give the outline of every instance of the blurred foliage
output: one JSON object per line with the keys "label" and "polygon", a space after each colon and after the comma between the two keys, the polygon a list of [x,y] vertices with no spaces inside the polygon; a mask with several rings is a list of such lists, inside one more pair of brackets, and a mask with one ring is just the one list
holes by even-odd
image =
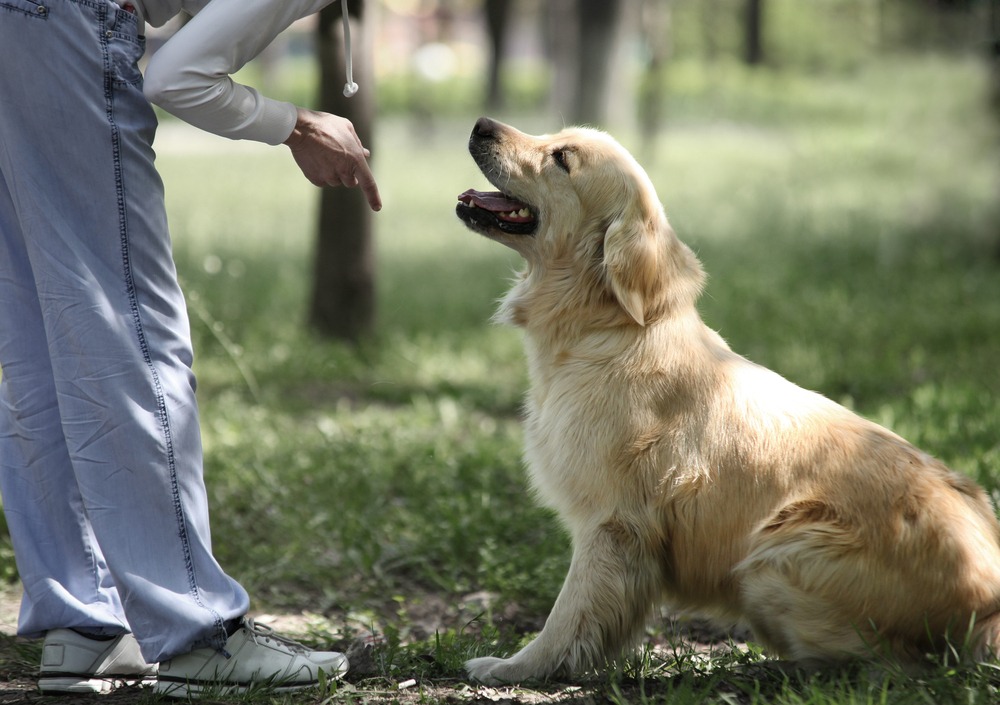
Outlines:
{"label": "blurred foliage", "polygon": [[[1000,36],[1000,0],[764,0],[764,71],[776,75],[852,74],[889,56],[910,57],[940,53],[989,59]],[[415,61],[379,70],[377,99],[381,116],[408,113],[427,120],[479,110],[482,106],[486,37],[470,28],[476,26],[478,3],[453,3],[467,23],[444,22],[434,33],[446,54],[453,47],[447,69],[432,80],[418,70]],[[677,86],[674,66],[696,67],[710,77],[742,63],[744,0],[646,0],[650,3],[667,2],[669,18],[667,42],[671,68],[665,80],[667,101],[674,101]],[[517,112],[545,109],[549,103],[553,72],[545,57],[545,3],[541,0],[520,0],[510,32],[519,34],[520,52],[509,51],[501,69],[508,111]],[[249,64],[237,78],[252,85],[265,86],[269,95],[303,105],[312,105],[318,78],[308,35],[297,35],[283,60]],[[616,89],[629,99],[650,56],[649,37],[642,36],[643,3],[635,2],[624,37],[626,59]],[[417,34],[434,16],[426,10],[403,18]],[[397,3],[388,3],[383,13],[391,16]],[[453,26],[466,27],[464,33]]]}

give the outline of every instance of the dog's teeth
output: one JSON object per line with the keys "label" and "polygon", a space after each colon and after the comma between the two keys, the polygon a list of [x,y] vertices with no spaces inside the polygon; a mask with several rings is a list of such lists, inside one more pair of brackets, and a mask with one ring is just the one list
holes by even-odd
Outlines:
{"label": "dog's teeth", "polygon": [[526,207],[519,210],[513,210],[506,212],[498,212],[497,216],[502,219],[512,221],[531,219],[531,211]]}

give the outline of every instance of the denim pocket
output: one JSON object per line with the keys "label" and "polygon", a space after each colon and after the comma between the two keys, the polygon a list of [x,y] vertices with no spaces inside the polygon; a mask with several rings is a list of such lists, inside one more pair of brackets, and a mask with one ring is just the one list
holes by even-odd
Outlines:
{"label": "denim pocket", "polygon": [[110,68],[113,80],[119,84],[137,85],[141,83],[142,76],[137,64],[145,52],[145,38],[139,34],[139,20],[137,15],[119,6],[115,3],[108,1],[107,27],[106,34]]}
{"label": "denim pocket", "polygon": [[145,39],[141,37],[132,37],[127,39],[113,34],[108,41],[108,51],[111,71],[113,80],[117,83],[135,85],[141,83],[143,77],[137,64],[145,52]]}
{"label": "denim pocket", "polygon": [[41,2],[34,2],[31,0],[0,0],[0,10],[5,10],[20,13],[40,19],[48,19],[48,7]]}

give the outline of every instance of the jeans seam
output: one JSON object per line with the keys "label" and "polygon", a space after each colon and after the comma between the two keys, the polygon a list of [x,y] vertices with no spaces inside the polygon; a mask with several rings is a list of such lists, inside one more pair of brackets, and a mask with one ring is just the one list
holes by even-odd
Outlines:
{"label": "jeans seam", "polygon": [[0,10],[25,17],[29,17],[44,21],[48,19],[48,12],[44,10],[44,6],[38,4],[38,9],[34,12],[18,7],[14,7],[6,3],[0,2]]}
{"label": "jeans seam", "polygon": [[[164,392],[146,340],[133,273],[129,244],[128,218],[121,153],[121,133],[115,118],[114,99],[116,81],[110,56],[109,37],[103,32],[100,37],[105,74],[104,86],[107,117],[111,131],[112,153],[124,282],[137,342],[154,388],[156,403],[156,410],[164,440],[173,503],[188,581],[189,593],[198,606],[213,614],[217,634],[224,634],[224,621],[221,616],[202,601],[196,580],[187,527],[180,495],[170,422]],[[107,25],[108,15],[107,5],[99,8],[99,15],[102,25]]]}

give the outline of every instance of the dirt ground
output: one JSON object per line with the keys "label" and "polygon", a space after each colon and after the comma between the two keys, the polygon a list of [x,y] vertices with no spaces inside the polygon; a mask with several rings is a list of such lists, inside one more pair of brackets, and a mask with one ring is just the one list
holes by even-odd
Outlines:
{"label": "dirt ground", "polygon": [[[607,683],[603,681],[577,684],[548,684],[537,689],[521,687],[486,687],[455,679],[441,679],[434,682],[424,682],[403,678],[391,685],[378,678],[379,687],[370,687],[366,676],[377,673],[370,641],[362,636],[355,640],[347,652],[353,668],[346,681],[337,685],[337,697],[329,699],[319,693],[294,698],[296,703],[327,702],[415,705],[429,703],[460,705],[467,703],[495,703],[499,705],[536,705],[552,703],[570,703],[580,705],[609,702]],[[20,595],[18,588],[0,588],[0,705],[24,705],[38,703],[57,705],[79,705],[99,703],[103,705],[134,705],[151,702],[149,692],[137,687],[122,687],[106,695],[46,696],[37,691],[36,676],[39,645],[15,637]],[[331,629],[329,622],[320,615],[303,612],[295,614],[251,614],[258,622],[290,636],[305,635],[319,628]],[[684,627],[683,639],[705,650],[719,646],[730,637],[705,624],[692,623]],[[433,606],[425,604],[426,614],[409,615],[416,623],[423,622],[432,635],[445,610],[435,616]],[[734,693],[736,703],[742,699]],[[363,683],[360,687],[351,681]]]}
{"label": "dirt ground", "polygon": [[[36,703],[55,705],[80,705],[98,702],[102,705],[132,705],[150,700],[148,694],[138,687],[120,688],[106,695],[54,696],[42,695],[37,689],[35,674],[38,665],[33,660],[38,646],[15,637],[20,594],[16,588],[0,588],[0,705],[26,705]],[[360,689],[349,682],[340,684],[338,688],[344,702],[383,703],[398,703],[402,704],[436,702],[454,704],[480,702],[487,703],[529,705],[561,702],[588,703],[597,701],[588,697],[584,688],[574,686],[554,687],[543,692],[520,688],[491,688],[471,685],[463,682],[417,683],[405,678],[392,689]],[[297,614],[255,614],[253,619],[280,632],[291,635],[304,634],[324,620],[321,616],[305,612]],[[367,648],[363,640],[358,640],[352,647],[352,664],[357,660],[360,667],[364,669]],[[307,695],[301,702],[310,702]],[[323,699],[317,693],[316,702]]]}

